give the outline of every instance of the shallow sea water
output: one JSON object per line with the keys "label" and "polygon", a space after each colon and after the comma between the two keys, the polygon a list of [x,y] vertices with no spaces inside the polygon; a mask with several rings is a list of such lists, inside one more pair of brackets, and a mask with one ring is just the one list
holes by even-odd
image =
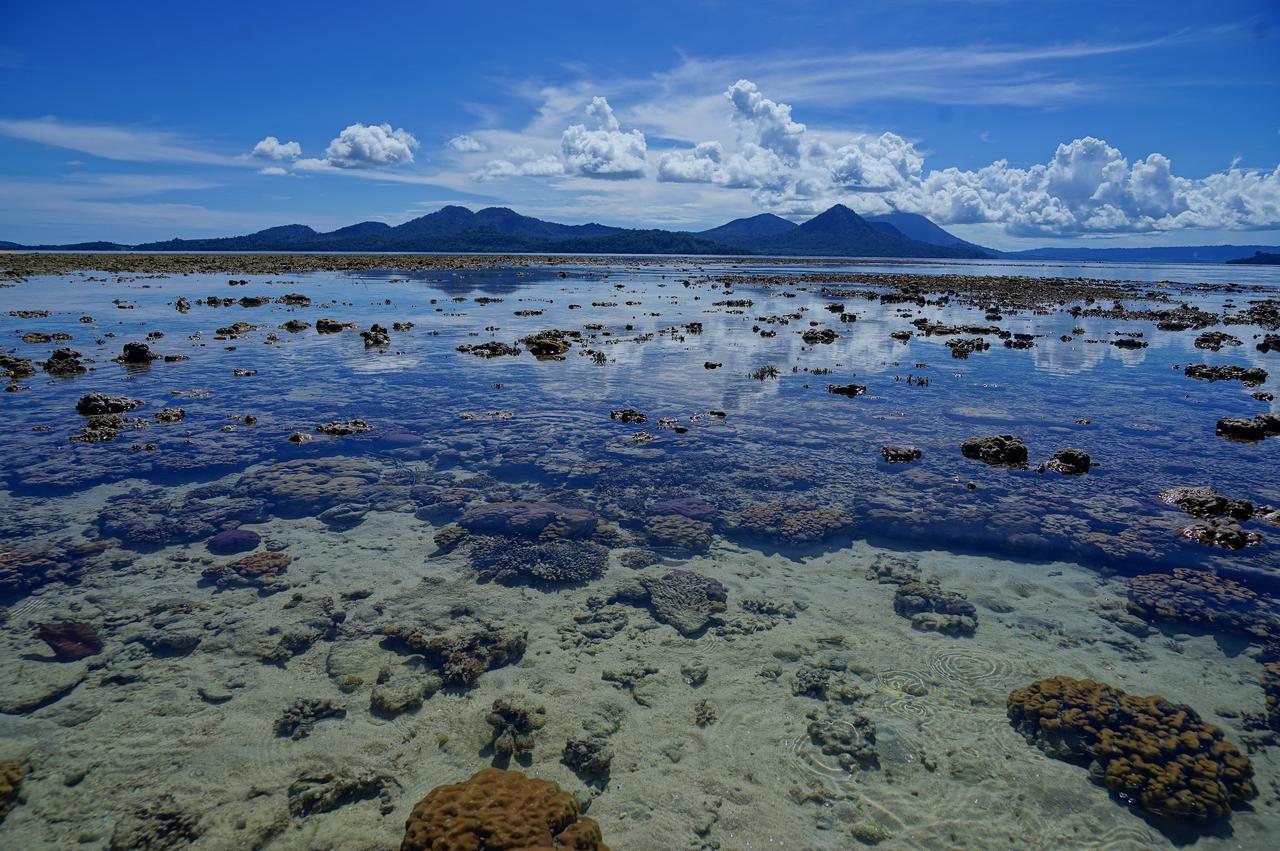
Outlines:
{"label": "shallow sea water", "polygon": [[[1179,533],[1195,520],[1157,497],[1169,487],[1205,485],[1258,506],[1280,506],[1277,439],[1240,443],[1215,436],[1216,419],[1280,410],[1252,394],[1276,391],[1280,354],[1257,351],[1253,325],[1214,326],[1244,341],[1215,352],[1195,348],[1196,330],[1165,332],[1146,322],[1022,310],[993,321],[957,300],[920,305],[821,293],[821,285],[721,284],[741,267],[673,262],[669,265],[566,266],[448,272],[268,277],[79,275],[33,278],[0,290],[0,336],[7,351],[39,361],[60,344],[83,353],[91,371],[63,380],[38,372],[2,397],[0,547],[41,564],[44,578],[7,587],[0,630],[0,757],[26,766],[19,801],[0,825],[2,847],[396,848],[415,801],[496,761],[486,716],[497,698],[546,709],[531,752],[511,765],[570,790],[616,848],[1023,848],[1270,847],[1280,825],[1277,747],[1246,718],[1265,707],[1258,658],[1266,639],[1138,618],[1125,607],[1128,577],[1191,567],[1238,579],[1267,600],[1280,589],[1280,527],[1256,518],[1240,524],[1260,540],[1240,551],[1202,545]],[[1047,756],[1008,722],[1009,691],[1060,674],[1187,703],[1249,754],[1259,795],[1227,820],[1189,828],[1143,813],[1091,781],[1086,768]],[[549,502],[598,524],[590,533],[563,533],[572,568],[585,536],[609,551],[604,572],[576,582],[486,581],[469,542],[450,549],[435,538],[482,505]],[[388,646],[387,627],[449,634],[486,629],[528,634],[524,654],[400,713],[370,708],[374,690],[426,675],[421,657]],[[1198,282],[1277,286],[1274,271],[1220,267],[907,266],[849,267],[848,290],[867,272],[1069,275],[1146,281],[1177,303],[1235,313],[1260,293],[1195,287]],[[686,635],[619,590],[676,569],[712,577],[725,589],[725,607]],[[977,631],[963,638],[924,630],[894,611],[894,586],[873,576],[895,565],[975,604]],[[243,556],[210,553],[208,539],[238,526],[292,559],[273,587],[218,585],[205,574]],[[944,336],[889,337],[920,318],[1034,334],[1034,346],[952,357]],[[94,391],[143,401],[114,442],[77,443],[76,399]],[[961,456],[962,440],[999,433],[1019,435],[1029,448],[1029,469],[994,468]],[[90,623],[104,646],[83,660],[59,662],[37,633],[39,623]],[[820,747],[812,727],[871,724],[875,759],[843,764]],[[276,735],[275,720],[297,699],[324,699],[345,710],[298,739]],[[606,783],[561,762],[566,741],[602,739],[613,756]],[[1273,374],[1260,386],[1185,377],[1186,363],[1257,365]],[[517,341],[551,328],[581,332],[561,359],[536,359]],[[1085,449],[1097,465],[1084,477],[1035,470],[1062,447]],[[300,789],[348,781],[358,790],[324,810],[298,811]],[[154,331],[153,351],[188,359],[129,368],[110,359]],[[306,294],[311,306],[209,307],[199,299]],[[279,329],[283,321],[326,317],[359,326],[331,334]],[[316,425],[360,418],[373,429],[339,438],[315,434]],[[411,322],[384,347],[366,348],[358,330]],[[457,349],[496,339],[522,352],[485,360]],[[886,443],[918,446],[919,461],[888,465],[879,453]],[[22,343],[30,331],[70,334],[68,343]],[[1142,332],[1147,348],[1120,350],[1116,333]],[[805,344],[812,323],[838,334],[832,343]],[[757,518],[810,518],[781,534]],[[258,327],[224,340],[215,329],[241,321]],[[867,392],[850,399],[826,387],[854,382]],[[829,682],[825,696],[801,687],[815,673]],[[180,423],[151,420],[160,409],[183,408]],[[814,270],[789,266],[749,273],[795,275]],[[626,408],[645,414],[643,423],[610,417]],[[140,846],[138,823],[160,836]]]}

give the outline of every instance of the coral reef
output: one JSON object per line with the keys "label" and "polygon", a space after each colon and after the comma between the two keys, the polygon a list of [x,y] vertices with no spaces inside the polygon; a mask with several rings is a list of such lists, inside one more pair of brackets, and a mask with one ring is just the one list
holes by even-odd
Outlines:
{"label": "coral reef", "polygon": [[179,808],[171,795],[164,795],[149,804],[127,813],[117,821],[106,847],[108,851],[167,851],[187,847],[202,834],[199,817]]}
{"label": "coral reef", "polygon": [[524,851],[559,848],[581,851],[608,851],[598,826],[592,819],[578,816],[578,807],[573,797],[551,781],[530,779],[518,772],[489,768],[479,772],[465,782],[438,786],[417,803],[408,819],[400,851]]}
{"label": "coral reef", "polygon": [[661,546],[669,546],[692,550],[704,550],[710,546],[712,539],[712,527],[710,523],[691,518],[682,514],[661,514],[648,517],[645,522],[645,529],[651,542]]}
{"label": "coral reef", "polygon": [[482,581],[494,580],[504,583],[529,581],[553,584],[584,583],[602,577],[608,568],[608,549],[590,541],[560,540],[533,542],[502,536],[484,536],[474,540],[469,553],[469,563]]}
{"label": "coral reef", "polygon": [[609,600],[620,600],[639,605],[647,605],[657,620],[672,626],[683,635],[696,635],[714,618],[726,610],[727,591],[721,583],[710,577],[686,570],[673,570],[661,576],[641,576],[620,586]]}
{"label": "coral reef", "polygon": [[935,582],[908,581],[899,585],[894,596],[894,609],[896,613],[911,620],[913,628],[925,631],[934,631],[954,636],[970,636],[976,631],[977,615],[975,607],[961,594],[941,590]]}
{"label": "coral reef", "polygon": [[876,728],[872,721],[861,713],[847,709],[838,710],[829,705],[823,710],[811,710],[807,716],[810,721],[807,728],[807,735],[823,754],[834,757],[846,771],[879,767],[879,755],[876,748]]}
{"label": "coral reef", "polygon": [[104,644],[93,625],[82,622],[53,622],[40,624],[37,630],[37,637],[52,649],[58,662],[76,661],[100,653]]}
{"label": "coral reef", "polygon": [[774,501],[748,505],[739,512],[738,529],[756,536],[795,545],[816,543],[825,540],[853,523],[853,517],[842,508],[805,501],[788,502]]}
{"label": "coral reef", "polygon": [[475,628],[442,635],[426,635],[417,631],[389,627],[383,630],[384,640],[389,647],[420,654],[437,669],[446,684],[470,687],[483,672],[517,662],[527,646],[527,633],[509,631],[490,624],[481,624]]}
{"label": "coral reef", "polygon": [[346,709],[328,699],[314,698],[300,698],[285,708],[283,712],[274,725],[275,734],[282,737],[287,736],[296,741],[309,735],[318,721],[328,718],[346,718]]}
{"label": "coral reef", "polygon": [[605,738],[597,736],[589,736],[579,739],[572,739],[566,742],[561,761],[583,781],[598,788],[607,787],[613,754]]}
{"label": "coral reef", "polygon": [[492,727],[492,736],[490,744],[497,758],[502,759],[526,757],[532,753],[534,745],[533,734],[545,724],[545,708],[541,706],[523,707],[505,699],[494,700],[492,708],[486,717],[486,722]]}
{"label": "coral reef", "polygon": [[22,763],[17,761],[0,763],[0,825],[17,802],[22,782],[26,775],[26,769]]}
{"label": "coral reef", "polygon": [[296,818],[328,812],[357,801],[378,798],[384,815],[393,811],[392,790],[400,787],[392,777],[376,772],[365,772],[357,775],[328,771],[305,773],[289,786],[287,793],[289,813]]}
{"label": "coral reef", "polygon": [[988,465],[1018,467],[1025,466],[1028,458],[1027,448],[1020,438],[1009,434],[967,439],[961,446],[962,454],[968,458],[980,460]]}
{"label": "coral reef", "polygon": [[1186,568],[1176,568],[1172,574],[1147,574],[1134,577],[1128,581],[1128,610],[1149,621],[1163,620],[1197,625],[1205,628],[1266,638],[1280,627],[1280,621],[1271,603],[1243,585],[1209,572]]}
{"label": "coral reef", "polygon": [[524,537],[561,538],[585,537],[594,532],[597,524],[595,516],[585,509],[567,507],[551,502],[521,500],[486,504],[467,510],[459,522],[462,527],[473,533],[508,535]]}
{"label": "coral reef", "polygon": [[252,554],[224,565],[213,566],[203,571],[202,576],[204,580],[211,582],[219,589],[235,587],[254,587],[262,591],[271,592],[282,590],[285,586],[282,578],[293,558],[286,553],[266,551]]}
{"label": "coral reef", "polygon": [[97,519],[98,530],[105,536],[118,538],[127,545],[139,549],[148,549],[199,540],[213,535],[228,523],[261,519],[262,503],[255,499],[228,497],[218,494],[209,499],[201,498],[196,491],[184,499],[171,499],[163,487],[145,490],[135,489],[108,499]]}
{"label": "coral reef", "polygon": [[371,489],[381,480],[381,467],[375,463],[355,458],[330,457],[326,458],[293,460],[262,466],[243,475],[235,486],[237,492],[264,500],[273,512],[284,517],[314,516],[335,505],[368,501]]}
{"label": "coral reef", "polygon": [[1103,683],[1058,676],[1013,691],[1008,698],[1008,715],[1016,728],[1053,757],[1092,764],[1091,776],[1120,797],[1149,812],[1172,819],[1211,820],[1228,816],[1233,805],[1244,803],[1256,796],[1251,762],[1224,738],[1220,729],[1202,720],[1191,707],[1175,704],[1159,696],[1137,697]]}

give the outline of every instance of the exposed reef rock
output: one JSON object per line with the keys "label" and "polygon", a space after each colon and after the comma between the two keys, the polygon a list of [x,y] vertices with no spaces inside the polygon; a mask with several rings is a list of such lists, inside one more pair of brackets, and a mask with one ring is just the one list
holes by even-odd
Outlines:
{"label": "exposed reef rock", "polygon": [[149,347],[146,343],[135,342],[124,343],[122,354],[113,359],[115,362],[133,366],[144,366],[160,358]]}
{"label": "exposed reef rock", "polygon": [[1242,440],[1260,440],[1266,437],[1280,434],[1280,414],[1266,413],[1256,415],[1252,418],[1234,417],[1224,417],[1217,420],[1216,431],[1219,436]]}
{"label": "exposed reef rock", "polygon": [[315,426],[315,432],[329,436],[346,436],[368,432],[374,429],[373,425],[361,419],[354,419],[345,421],[335,421]]}
{"label": "exposed reef rock", "polygon": [[1038,472],[1052,471],[1065,475],[1079,476],[1087,474],[1091,467],[1092,462],[1089,454],[1081,449],[1071,448],[1064,448],[1056,452],[1049,461],[1039,466]]}
{"label": "exposed reef rock", "polygon": [[59,348],[51,352],[49,358],[41,363],[41,367],[47,374],[57,377],[70,377],[88,371],[81,361],[82,355],[78,352],[69,348]]}
{"label": "exposed reef rock", "polygon": [[1196,348],[1218,351],[1224,346],[1242,346],[1242,340],[1224,332],[1212,331],[1207,331],[1196,337],[1194,344]]}
{"label": "exposed reef rock", "polygon": [[83,396],[78,400],[76,407],[77,413],[89,417],[123,413],[140,407],[144,402],[123,397],[112,397],[102,393],[91,393]]}
{"label": "exposed reef rock", "polygon": [[1230,365],[1191,364],[1185,367],[1184,374],[1190,377],[1212,382],[1223,380],[1237,380],[1250,387],[1264,383],[1268,377],[1268,373],[1261,368]]}
{"label": "exposed reef rock", "polygon": [[1267,638],[1280,627],[1277,613],[1271,603],[1243,585],[1210,572],[1178,567],[1172,574],[1147,574],[1134,577],[1128,581],[1128,610],[1147,620],[1193,624],[1204,628],[1232,633],[1243,633],[1259,638]]}
{"label": "exposed reef rock", "polygon": [[457,346],[457,351],[488,359],[503,356],[518,356],[522,353],[517,347],[497,341],[490,341],[482,344]]}
{"label": "exposed reef rock", "polygon": [[886,463],[893,464],[903,464],[918,460],[922,457],[922,451],[917,447],[909,445],[891,444],[881,447],[881,456]]}
{"label": "exposed reef rock", "polygon": [[580,851],[608,851],[599,827],[593,819],[578,816],[578,807],[573,797],[551,781],[530,779],[518,772],[488,767],[464,782],[436,787],[416,805],[408,819],[400,851],[529,851],[558,848]]}
{"label": "exposed reef rock", "polygon": [[1028,457],[1027,448],[1020,438],[1009,434],[967,439],[961,446],[962,453],[965,457],[978,460],[993,466],[1025,467]]}
{"label": "exposed reef rock", "polygon": [[1151,813],[1172,819],[1211,820],[1229,816],[1232,807],[1256,797],[1251,762],[1224,738],[1220,729],[1206,722],[1190,707],[1173,703],[1160,696],[1138,697],[1102,683],[1060,676],[1039,681],[1010,693],[1007,712],[1015,727],[1050,756],[1091,766],[1091,776],[1123,799]]}

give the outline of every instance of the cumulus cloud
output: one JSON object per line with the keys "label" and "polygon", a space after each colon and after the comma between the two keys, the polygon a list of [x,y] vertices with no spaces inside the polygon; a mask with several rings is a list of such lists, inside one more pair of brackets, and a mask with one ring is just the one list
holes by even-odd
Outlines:
{"label": "cumulus cloud", "polygon": [[564,166],[559,157],[553,154],[538,156],[536,152],[527,147],[518,147],[507,150],[505,159],[498,159],[487,162],[484,167],[473,175],[478,180],[488,180],[513,177],[546,177],[564,174]]}
{"label": "cumulus cloud", "polygon": [[274,160],[294,160],[300,157],[302,152],[301,145],[297,141],[281,142],[276,136],[267,136],[256,144],[252,150],[251,155],[256,158]]}
{"label": "cumulus cloud", "polygon": [[413,162],[413,153],[419,146],[418,140],[405,129],[392,129],[391,124],[367,125],[356,123],[345,128],[326,148],[324,162],[336,167],[353,169],[400,165]]}
{"label": "cumulus cloud", "polygon": [[461,134],[452,138],[448,143],[449,147],[458,152],[465,153],[483,152],[487,150],[487,146],[479,140],[468,134]]}
{"label": "cumulus cloud", "polygon": [[1001,160],[974,171],[951,168],[926,171],[924,155],[913,142],[893,133],[852,135],[840,144],[810,132],[804,124],[792,120],[791,106],[766,98],[752,81],[740,80],[728,88],[729,125],[737,140],[732,148],[718,141],[706,141],[689,150],[667,152],[658,159],[657,180],[667,182],[701,183],[750,190],[755,206],[787,215],[810,215],[841,201],[869,214],[897,210],[922,213],[940,223],[995,223],[1014,236],[1062,236],[1163,231],[1187,228],[1246,229],[1280,226],[1280,166],[1268,173],[1234,167],[1198,180],[1178,176],[1168,158],[1158,152],[1133,161],[1103,140],[1087,136],[1059,145],[1050,161],[1021,169]]}
{"label": "cumulus cloud", "polygon": [[644,135],[638,130],[623,131],[608,102],[604,97],[594,97],[586,111],[592,127],[582,124],[571,125],[563,131],[561,142],[562,161],[566,172],[595,178],[616,179],[633,179],[642,177],[645,173],[647,149]]}

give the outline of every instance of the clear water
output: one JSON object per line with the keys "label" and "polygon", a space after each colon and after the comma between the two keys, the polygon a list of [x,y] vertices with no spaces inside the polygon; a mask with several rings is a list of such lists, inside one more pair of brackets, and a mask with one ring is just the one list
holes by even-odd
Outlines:
{"label": "clear water", "polygon": [[[1253,325],[1217,326],[1245,342],[1213,353],[1192,346],[1198,331],[1158,332],[1153,323],[1019,312],[989,324],[980,309],[826,297],[817,286],[717,285],[741,266],[670,264],[373,275],[314,274],[228,286],[226,275],[40,277],[0,290],[0,335],[17,354],[40,361],[54,345],[20,343],[24,332],[67,333],[93,369],[69,380],[37,374],[3,397],[3,542],[26,550],[113,539],[58,580],[10,594],[0,654],[8,658],[7,698],[79,666],[85,677],[49,703],[0,716],[0,741],[31,765],[24,801],[0,827],[0,844],[29,848],[108,843],[121,817],[166,793],[198,810],[191,765],[221,784],[214,806],[227,824],[202,826],[198,847],[248,847],[247,829],[266,847],[394,847],[407,812],[426,789],[486,766],[484,714],[491,694],[530,693],[562,717],[540,732],[531,771],[590,796],[559,761],[561,743],[589,719],[574,690],[621,697],[613,777],[589,809],[615,848],[848,848],[882,830],[889,847],[1141,847],[1176,841],[1264,848],[1276,828],[1274,747],[1251,754],[1263,794],[1227,828],[1183,833],[1145,818],[1089,781],[1086,770],[1047,758],[1010,729],[1002,704],[1009,689],[1054,674],[1086,675],[1188,702],[1240,741],[1240,713],[1261,708],[1258,668],[1239,637],[1167,627],[1136,639],[1098,614],[1123,608],[1124,577],[1188,566],[1219,571],[1269,596],[1280,584],[1280,529],[1256,519],[1243,524],[1260,542],[1240,550],[1203,546],[1178,533],[1193,520],[1156,497],[1169,487],[1205,485],[1256,505],[1280,505],[1280,441],[1237,442],[1214,435],[1217,418],[1275,411],[1280,355],[1256,351]],[[470,695],[438,695],[391,723],[367,715],[367,691],[340,695],[331,672],[334,646],[370,641],[395,611],[448,626],[442,599],[532,633],[523,663],[484,674]],[[528,497],[583,508],[616,530],[608,575],[570,588],[477,586],[462,549],[434,557],[431,539],[467,506]],[[618,556],[638,547],[726,584],[731,626],[742,598],[809,600],[797,616],[762,632],[721,630],[686,638],[633,609],[627,632],[583,646],[563,639],[593,597],[635,574]],[[198,581],[205,566],[226,562],[203,546],[214,529],[239,523],[262,531],[265,544],[295,554],[289,573],[304,599],[360,591],[343,626],[279,665],[253,658],[241,633],[270,634],[289,621],[288,596],[212,590]],[[882,729],[879,771],[849,770],[811,749],[804,713],[823,704],[786,687],[796,663],[851,651],[831,634],[849,624],[865,659],[866,712]],[[1236,310],[1260,294],[1197,290],[1195,283],[1280,284],[1273,269],[1238,267],[969,263],[858,265],[847,272],[1021,274],[1189,284],[1165,289],[1175,301]],[[863,571],[887,555],[915,562],[979,603],[978,634],[958,639],[908,629]],[[370,799],[290,821],[285,802],[304,765],[337,747],[351,768],[387,767],[397,783],[387,815]],[[124,430],[113,443],[77,444],[76,399],[94,390],[145,401],[129,418],[181,406],[183,421]],[[372,477],[361,489],[326,480],[300,501],[277,491],[247,514],[234,500],[253,492],[256,474],[288,461],[355,465]],[[700,662],[713,669],[704,689],[720,720],[693,728],[678,760],[661,737],[641,734],[675,698],[693,703],[682,667]],[[1036,334],[1034,347],[952,357],[943,336],[891,339],[918,317]],[[836,506],[847,518],[820,542],[781,539],[741,523],[743,509],[773,501],[787,511]],[[343,699],[348,713],[287,748],[270,734],[273,717],[297,696]],[[456,349],[494,339],[511,343],[548,328],[581,330],[564,359],[479,358]],[[83,662],[55,663],[33,628],[50,620],[91,621],[107,647]],[[713,543],[690,550],[645,535],[674,499],[712,525]],[[1029,448],[1029,469],[990,467],[960,455],[962,440],[1001,432],[1020,436]],[[591,667],[609,656],[656,667],[653,703],[632,700]],[[414,324],[383,348],[366,348],[357,332],[283,331],[286,319]],[[136,633],[177,621],[206,635],[193,653],[149,654]],[[1181,371],[1187,363],[1259,365],[1273,374],[1262,386],[1192,380]],[[304,292],[313,305],[173,309],[177,298],[278,296]],[[136,369],[111,362],[125,343],[158,331],[152,349],[188,359]],[[1035,472],[1063,447],[1084,448],[1097,465],[1086,477]],[[1051,790],[999,813],[995,838],[984,839],[981,807],[1043,782]],[[374,430],[341,438],[313,434],[317,424],[360,418]],[[886,443],[918,446],[921,460],[889,466],[879,454]],[[174,742],[173,712],[197,717],[202,740]],[[197,682],[223,690],[241,681],[226,704],[191,696]],[[1119,332],[1141,332],[1150,347],[1126,351],[1109,344]],[[833,344],[804,344],[811,320],[839,334]],[[215,329],[241,320],[259,326],[236,339],[215,340]],[[94,800],[66,813],[80,771]],[[735,738],[759,744],[756,758],[722,756]],[[650,784],[661,775],[696,785],[659,796]],[[856,399],[827,393],[827,384],[865,384]],[[466,505],[424,505],[452,486]],[[107,763],[146,775],[121,786]],[[615,421],[611,411],[642,410],[645,423]],[[1073,832],[1102,818],[1101,838]],[[17,318],[17,310],[50,310],[45,318]],[[804,266],[751,270],[803,275]],[[858,319],[840,323],[833,301]]]}

